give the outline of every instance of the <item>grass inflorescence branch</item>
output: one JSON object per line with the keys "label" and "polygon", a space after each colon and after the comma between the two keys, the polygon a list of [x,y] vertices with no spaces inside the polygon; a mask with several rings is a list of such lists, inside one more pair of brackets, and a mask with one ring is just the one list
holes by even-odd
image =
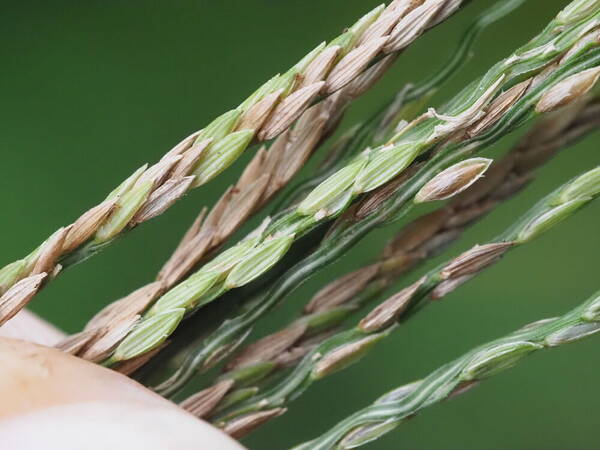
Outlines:
{"label": "grass inflorescence branch", "polygon": [[214,385],[188,398],[182,405],[192,412],[205,417],[217,412],[237,398],[241,399],[240,393],[258,392],[256,385],[279,371],[293,367],[309,352],[325,339],[353,312],[376,299],[401,276],[428,258],[439,253],[462,235],[463,231],[501,203],[511,198],[533,179],[534,171],[556,154],[583,136],[600,128],[600,98],[586,99],[544,117],[504,158],[491,166],[486,175],[464,193],[457,196],[448,204],[411,222],[389,241],[379,259],[330,283],[318,292],[305,306],[302,316],[278,331],[259,340],[238,352]]}
{"label": "grass inflorescence branch", "polygon": [[[218,288],[180,297],[181,302],[188,305],[188,312],[216,298],[229,281],[250,281],[283,255],[292,241],[317,225],[340,215],[363,188],[367,191],[372,188],[372,194],[350,210],[344,226],[337,227],[316,251],[286,272],[259,301],[255,301],[250,309],[224,323],[190,354],[175,374],[156,389],[163,393],[172,393],[179,389],[199,370],[205,369],[236,348],[252,328],[255,322],[285,298],[287,294],[320,268],[334,260],[375,227],[402,217],[411,208],[414,197],[423,186],[441,171],[471,156],[543,111],[535,108],[550,97],[559,98],[559,92],[568,92],[559,103],[573,101],[585,93],[580,83],[590,89],[589,78],[599,74],[600,54],[597,47],[600,43],[594,31],[600,12],[595,10],[575,19],[562,13],[548,25],[544,31],[508,58],[498,63],[481,78],[467,87],[439,113],[432,111],[412,122],[386,144],[362,153],[311,192],[299,207],[272,224],[264,231],[258,245],[246,241],[224,253],[214,264],[222,264]],[[128,345],[115,354],[111,363],[117,362],[127,354],[137,355],[159,345],[167,336],[163,329],[155,328],[155,338],[136,342],[134,335],[126,339]],[[415,159],[443,147],[424,163],[413,164],[408,176],[404,170]],[[162,312],[165,321],[171,313],[182,318],[185,311]],[[263,263],[258,265],[257,254],[262,252]],[[561,90],[565,85],[572,85],[573,89]],[[211,263],[198,273],[214,267]],[[252,248],[246,255],[246,244]]]}
{"label": "grass inflorescence branch", "polygon": [[[426,108],[447,79],[462,70],[481,31],[521,6],[526,0],[497,0],[466,27],[442,66],[415,84],[406,84],[374,115],[350,129],[334,142],[316,172],[292,186],[274,202],[320,146],[335,133],[351,103],[373,87],[415,40],[456,13],[471,0],[389,0],[365,14],[333,40],[317,45],[290,68],[269,79],[244,100],[180,142],[155,163],[140,166],[98,204],[52,234],[27,256],[0,268],[0,327],[23,309],[47,285],[65,269],[91,257],[139,225],[164,213],[194,188],[205,185],[229,168],[249,149],[257,150],[235,183],[209,208],[204,206],[153,280],[103,308],[79,331],[55,345],[59,350],[142,380],[152,390],[178,403],[181,410],[203,419],[238,440],[283,414],[315,383],[358,362],[420,312],[503,260],[505,256],[549,231],[600,197],[600,166],[591,167],[539,200],[497,235],[453,255],[393,289],[389,289],[420,264],[447,251],[469,227],[521,191],[535,178],[537,170],[557,153],[600,126],[600,0],[569,0],[542,31],[463,88],[442,106]],[[294,450],[355,449],[379,438],[430,406],[464,393],[484,379],[513,366],[535,351],[570,343],[600,332],[600,291],[567,314],[531,323],[508,335],[474,348],[419,380],[394,389]],[[401,220],[415,207],[428,211],[402,227],[374,260],[324,285],[292,319],[278,324],[275,332],[245,345],[256,325],[313,275],[336,261],[374,230]],[[498,162],[479,154],[535,118],[533,127]],[[267,205],[271,209],[255,229],[230,244],[235,233]]]}
{"label": "grass inflorescence branch", "polygon": [[[270,140],[284,133],[312,104],[336,94],[342,87],[351,99],[359,96],[374,83],[393,62],[398,54],[419,36],[451,15],[462,5],[463,0],[426,0],[420,3],[409,0],[394,0],[387,6],[381,5],[364,16],[331,42],[320,44],[286,72],[270,79],[237,107],[221,115],[205,127],[189,136],[171,150],[156,164],[142,166],[110,193],[104,201],[84,214],[71,224],[58,230],[29,255],[0,269],[0,296],[20,282],[29,287],[27,296],[22,296],[21,307],[29,301],[41,287],[66,267],[89,257],[111,242],[126,231],[162,213],[192,188],[205,184],[227,168],[254,142]],[[16,314],[17,310],[0,317],[0,324]]]}
{"label": "grass inflorescence branch", "polygon": [[561,317],[541,320],[528,325],[507,336],[477,347],[451,362],[441,367],[422,380],[402,386],[384,395],[371,405],[353,414],[316,439],[295,447],[294,450],[320,450],[357,448],[382,436],[427,407],[465,392],[482,380],[514,366],[526,356],[536,351],[555,347],[580,340],[600,331],[600,293],[597,293],[584,303]]}
{"label": "grass inflorescence branch", "polygon": [[329,97],[304,111],[295,124],[277,137],[269,147],[262,146],[244,170],[236,184],[227,189],[210,211],[203,208],[157,276],[155,281],[110,304],[93,317],[82,332],[69,337],[57,346],[63,350],[89,360],[96,361],[104,359],[148,307],[165,292],[189,275],[198,264],[209,259],[250,217],[266,205],[273,196],[279,192],[300,169],[317,148],[338,126],[347,107],[351,104],[358,82],[363,84],[374,81],[380,77],[381,68],[374,67],[362,77],[345,86]]}
{"label": "grass inflorescence branch", "polygon": [[[331,147],[318,173],[293,188],[276,203],[274,211],[281,211],[301,200],[302,196],[332,174],[363,149],[369,146],[377,146],[393,135],[395,130],[412,120],[427,101],[452,75],[459,71],[463,63],[467,60],[478,35],[488,26],[511,12],[522,4],[524,0],[512,0],[494,5],[474,20],[461,37],[454,51],[438,71],[416,84],[409,83],[400,90],[392,101],[366,121],[352,128],[341,136]],[[199,407],[199,402],[206,397],[214,402],[214,392],[209,389],[190,398],[189,406],[197,413],[206,410],[205,406]],[[217,391],[224,395],[222,391],[223,382],[218,384]],[[240,184],[240,190],[244,187]]]}
{"label": "grass inflorescence branch", "polygon": [[[595,168],[579,176],[552,192],[528,211],[505,232],[485,244],[476,246],[431,270],[413,284],[401,290],[377,306],[361,320],[356,328],[337,333],[323,341],[304,356],[295,369],[275,386],[264,393],[230,408],[214,420],[216,424],[237,435],[241,434],[240,426],[255,414],[277,408],[282,408],[306,390],[311,383],[338,371],[357,361],[368,352],[370,348],[398,328],[398,323],[407,319],[432,300],[438,300],[495,263],[510,250],[529,242],[570,216],[600,195],[600,168]],[[252,366],[240,369],[231,379],[252,375]]]}
{"label": "grass inflorescence branch", "polygon": [[277,137],[269,149],[264,146],[258,151],[235,184],[226,190],[210,211],[203,209],[158,274],[155,280],[107,306],[90,320],[83,331],[66,339],[57,346],[62,349],[85,359],[95,361],[104,359],[144,311],[165,292],[190,274],[199,263],[210,258],[244,222],[261,209],[276,193],[280,191],[303,165],[323,140],[334,131],[350,101],[346,86],[330,97],[306,110],[294,126]]}

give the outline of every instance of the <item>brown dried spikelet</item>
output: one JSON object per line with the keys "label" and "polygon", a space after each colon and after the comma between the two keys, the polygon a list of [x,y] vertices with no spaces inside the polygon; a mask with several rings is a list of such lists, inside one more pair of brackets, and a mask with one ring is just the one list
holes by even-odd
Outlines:
{"label": "brown dried spikelet", "polygon": [[260,129],[276,106],[280,99],[284,90],[280,89],[267,95],[248,110],[242,117],[236,128],[238,130],[248,129],[255,130]]}
{"label": "brown dried spikelet", "polygon": [[415,196],[414,203],[419,203],[443,200],[447,199],[462,192],[467,189],[481,178],[490,166],[493,160],[486,158],[471,158],[453,165],[436,175],[423,186]]}
{"label": "brown dried spikelet", "polygon": [[443,281],[437,285],[430,295],[431,299],[438,300],[442,298],[453,291],[457,288],[477,275],[476,273],[461,276]]}
{"label": "brown dried spikelet", "polygon": [[309,64],[304,72],[303,77],[299,85],[300,89],[316,82],[323,81],[324,79],[330,71],[336,61],[341,49],[340,46],[335,45],[326,48]]}
{"label": "brown dried spikelet", "polygon": [[524,94],[531,84],[531,79],[528,79],[514,86],[501,94],[494,100],[492,102],[486,111],[485,116],[467,130],[467,134],[470,138],[480,134],[499,120],[509,108],[513,106]]}
{"label": "brown dried spikelet", "polygon": [[47,273],[43,272],[37,274],[31,275],[21,280],[15,284],[0,297],[0,326],[10,319],[28,303],[38,291],[42,284],[43,280],[47,277]]}
{"label": "brown dried spikelet", "polygon": [[423,2],[416,2],[410,5],[412,6],[416,3],[420,3],[402,17],[391,31],[389,40],[383,50],[386,53],[396,52],[406,47],[428,28],[429,24],[446,3],[446,0],[431,0]]}
{"label": "brown dried spikelet", "polygon": [[376,38],[389,35],[391,31],[402,17],[415,7],[417,2],[413,0],[396,0],[388,5],[388,6],[382,13],[366,30],[358,41],[358,45]]}
{"label": "brown dried spikelet", "polygon": [[65,239],[71,229],[72,225],[65,228],[61,228],[56,232],[44,243],[33,268],[29,275],[33,275],[41,273],[52,273],[58,259],[62,253],[62,250]]}
{"label": "brown dried spikelet", "polygon": [[95,315],[87,324],[85,330],[98,329],[108,327],[117,320],[125,318],[131,318],[141,314],[161,295],[164,290],[164,286],[162,282],[156,281],[139,288],[126,296],[108,305]]}
{"label": "brown dried spikelet", "polygon": [[403,289],[376,307],[365,317],[359,322],[359,328],[366,332],[375,332],[386,328],[393,323],[399,318],[409,305],[412,298],[419,288],[424,282],[426,278],[422,278],[406,288]]}
{"label": "brown dried spikelet", "polygon": [[235,370],[257,362],[264,362],[269,361],[290,348],[303,336],[306,331],[306,325],[300,321],[292,324],[284,329],[260,339],[247,347],[243,350],[230,362],[226,365],[226,370]]}
{"label": "brown dried spikelet", "polygon": [[556,110],[564,106],[569,104],[585,95],[595,84],[600,76],[600,67],[594,67],[573,75],[555,85],[542,95],[536,106],[536,111],[540,113],[544,113]]}
{"label": "brown dried spikelet", "polygon": [[388,36],[373,39],[355,48],[342,58],[342,59],[333,69],[327,78],[325,87],[324,88],[327,93],[332,93],[342,88],[354,79],[365,70],[374,57],[379,53],[388,40]]}
{"label": "brown dried spikelet", "polygon": [[[415,174],[422,165],[423,164],[416,163],[411,165],[396,177],[373,191],[367,194],[365,198],[358,203],[356,205],[352,211],[352,214],[357,221],[363,219],[368,216],[380,206],[384,202],[390,198],[403,184]],[[342,217],[346,217],[344,214]]]}
{"label": "brown dried spikelet", "polygon": [[124,338],[133,328],[138,322],[141,316],[128,317],[120,318],[102,331],[100,335],[95,336],[87,345],[85,351],[78,353],[83,359],[94,362],[99,362],[109,357],[113,351]]}
{"label": "brown dried spikelet", "polygon": [[199,418],[203,418],[209,415],[234,385],[234,380],[223,380],[213,385],[200,391],[181,402],[179,406],[190,413]]}
{"label": "brown dried spikelet", "polygon": [[195,179],[194,175],[181,178],[173,178],[168,180],[157,189],[152,192],[146,202],[129,222],[129,227],[134,227],[141,223],[151,219],[161,214],[169,208],[187,192]]}
{"label": "brown dried spikelet", "polygon": [[162,185],[170,172],[178,162],[182,159],[182,155],[171,155],[164,157],[155,164],[146,169],[139,177],[136,181],[133,188],[141,187],[148,183],[152,183],[151,191]]}
{"label": "brown dried spikelet", "polygon": [[379,264],[372,264],[352,272],[330,283],[316,293],[304,308],[304,312],[307,314],[329,310],[346,302],[363,290],[368,283],[376,276],[379,270]]}
{"label": "brown dried spikelet", "polygon": [[510,176],[514,169],[516,156],[512,151],[499,161],[496,161],[488,170],[483,178],[469,188],[452,199],[450,203],[451,207],[457,210],[473,205],[486,199],[492,192]]}
{"label": "brown dried spikelet", "polygon": [[369,350],[374,345],[382,338],[383,335],[375,334],[366,337],[354,342],[340,346],[322,357],[315,365],[312,372],[312,377],[316,379],[320,379],[346,367],[355,362]]}
{"label": "brown dried spikelet", "polygon": [[93,236],[100,226],[111,213],[113,211],[116,199],[105,201],[94,207],[89,210],[77,219],[72,225],[62,245],[62,252],[67,253],[78,247]]}
{"label": "brown dried spikelet", "polygon": [[120,363],[115,367],[113,369],[125,375],[131,375],[153,358],[157,354],[168,345],[171,341],[164,341],[161,345],[146,353]]}
{"label": "brown dried spikelet", "polygon": [[441,272],[441,278],[445,280],[456,278],[476,273],[498,260],[508,249],[515,244],[512,242],[499,242],[482,245],[478,245],[460,255],[444,267]]}
{"label": "brown dried spikelet", "polygon": [[272,139],[289,127],[308,107],[317,96],[326,82],[320,81],[300,89],[282,100],[276,107],[258,134],[259,140],[265,140]]}
{"label": "brown dried spikelet", "polygon": [[173,168],[170,174],[170,178],[178,178],[186,176],[192,171],[205,151],[212,142],[211,138],[204,140],[189,148],[182,153],[182,157],[179,161]]}
{"label": "brown dried spikelet", "polygon": [[269,410],[250,413],[230,421],[225,424],[223,428],[224,432],[236,439],[239,439],[245,436],[263,424],[272,419],[280,416],[286,412],[287,408],[274,408]]}

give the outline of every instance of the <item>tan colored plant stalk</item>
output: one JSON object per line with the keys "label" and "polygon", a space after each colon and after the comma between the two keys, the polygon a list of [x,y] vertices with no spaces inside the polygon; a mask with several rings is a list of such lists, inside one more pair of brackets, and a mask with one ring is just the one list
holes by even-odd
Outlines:
{"label": "tan colored plant stalk", "polygon": [[[481,171],[473,172],[468,180],[460,179],[458,183],[447,183],[454,188],[447,192],[451,195],[472,181],[477,180],[468,190],[454,197],[452,201],[431,213],[422,216],[403,228],[386,246],[379,260],[339,278],[319,291],[306,305],[301,316],[281,330],[261,339],[241,350],[226,367],[226,371],[214,385],[188,398],[181,405],[203,418],[221,406],[221,400],[228,402],[240,393],[227,394],[248,381],[240,374],[252,375],[252,386],[276,371],[294,366],[309,352],[332,333],[352,312],[377,298],[403,275],[428,258],[438,253],[460,237],[463,231],[500,204],[514,196],[535,177],[535,171],[559,151],[564,149],[583,136],[600,128],[600,98],[587,98],[553,113],[540,120],[503,159],[492,165],[483,178],[478,179]],[[434,179],[419,192],[431,192],[426,187],[436,183]],[[444,170],[441,175],[457,181]],[[258,389],[244,386],[242,392]],[[422,201],[431,200],[422,193]],[[470,166],[477,167],[478,162]]]}
{"label": "tan colored plant stalk", "polygon": [[[102,203],[86,212],[72,224],[58,230],[29,255],[4,267],[0,272],[0,296],[22,281],[30,287],[27,301],[22,301],[20,307],[24,306],[43,286],[63,269],[92,255],[126,231],[162,213],[193,187],[205,184],[232,164],[250,144],[275,138],[287,130],[312,104],[330,96],[378,65],[383,71],[400,52],[425,31],[444,20],[461,6],[463,0],[393,0],[387,7],[383,5],[371,11],[329,44],[322,43],[288,71],[271,79],[237,107],[220,116],[204,128],[194,133],[173,148],[157,164],[142,166],[113,191]],[[12,317],[20,308],[16,308],[0,317],[0,324]]]}

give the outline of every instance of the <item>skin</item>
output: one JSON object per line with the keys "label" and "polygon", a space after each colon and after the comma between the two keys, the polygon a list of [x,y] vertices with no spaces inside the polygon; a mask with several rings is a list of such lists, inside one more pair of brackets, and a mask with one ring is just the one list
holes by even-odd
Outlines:
{"label": "skin", "polygon": [[1,448],[16,450],[105,450],[109,448],[136,450],[244,450],[240,445],[217,429],[189,414],[173,403],[155,394],[136,382],[125,376],[40,344],[51,345],[62,337],[62,333],[29,313],[25,313],[17,316],[0,329],[0,431]]}

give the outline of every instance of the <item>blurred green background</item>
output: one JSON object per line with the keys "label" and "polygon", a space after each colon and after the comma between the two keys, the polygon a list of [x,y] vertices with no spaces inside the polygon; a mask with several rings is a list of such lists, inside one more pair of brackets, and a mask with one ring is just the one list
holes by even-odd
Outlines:
{"label": "blurred green background", "polygon": [[[20,257],[60,226],[68,223],[97,201],[142,163],[156,161],[170,146],[217,115],[236,105],[268,77],[286,68],[322,40],[331,38],[379,2],[374,0],[252,0],[4,1],[0,18],[0,72],[2,175],[2,264]],[[530,321],[563,313],[598,289],[599,203],[586,209],[530,245],[513,252],[499,264],[416,317],[359,364],[313,386],[287,413],[246,440],[250,449],[280,450],[312,437],[387,390],[420,377],[477,344],[493,339]],[[487,381],[466,396],[432,408],[367,449],[598,449],[600,338],[593,339],[533,356],[514,369]],[[102,306],[150,280],[202,206],[211,205],[227,185],[235,181],[251,152],[214,182],[191,193],[164,215],[146,224],[93,259],[64,273],[32,303],[33,310],[72,333]],[[346,126],[369,114],[406,82],[418,80],[441,64],[470,20],[494,1],[479,0],[413,45],[374,89],[357,101],[344,121]],[[563,152],[540,172],[539,179],[515,199],[476,224],[442,259],[496,234],[537,199],[555,186],[598,162],[598,133]],[[500,58],[534,35],[567,1],[529,0],[519,11],[490,28],[477,43],[475,57],[432,103],[437,105]],[[357,267],[376,255],[401,223],[374,233],[346,256],[297,290],[280,309],[254,331],[257,337],[275,329],[278,321],[288,320],[324,282]],[[508,149],[518,133],[502,141],[493,153]],[[417,277],[416,273],[398,283],[397,288]]]}

